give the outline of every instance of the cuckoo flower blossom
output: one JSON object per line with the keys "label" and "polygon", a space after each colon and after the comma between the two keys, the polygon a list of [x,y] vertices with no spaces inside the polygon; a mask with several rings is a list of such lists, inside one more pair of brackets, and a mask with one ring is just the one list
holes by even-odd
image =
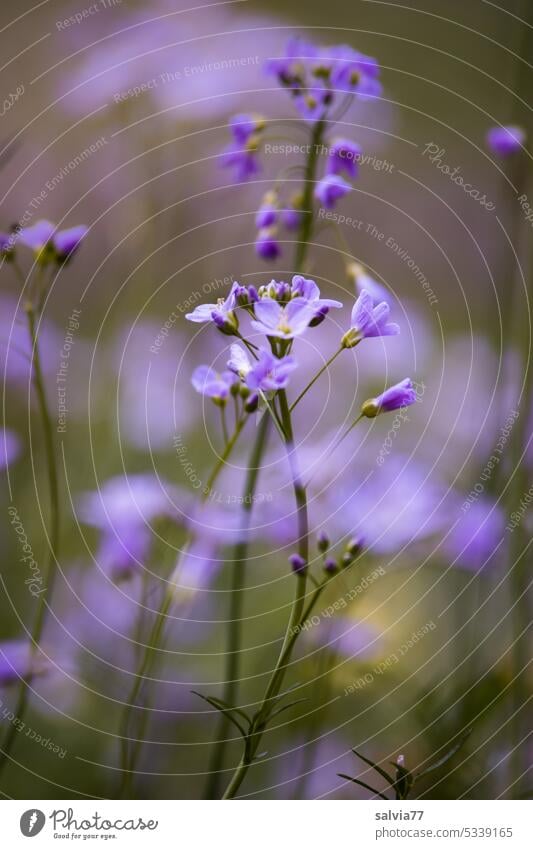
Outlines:
{"label": "cuckoo flower blossom", "polygon": [[218,372],[206,365],[202,365],[197,367],[193,373],[191,381],[196,391],[210,398],[216,403],[221,405],[225,404],[232,387],[237,381],[236,375],[230,371]]}
{"label": "cuckoo flower blossom", "polygon": [[369,292],[363,290],[359,296],[352,310],[351,319],[351,327],[342,338],[341,343],[344,348],[350,348],[356,346],[363,338],[396,335],[401,331],[398,325],[387,321],[390,310],[389,306],[385,301],[374,306],[374,301]]}
{"label": "cuckoo flower blossom", "polygon": [[328,209],[333,209],[338,201],[352,190],[352,186],[344,180],[341,176],[334,174],[328,174],[319,181],[315,188],[315,196],[320,203]]}
{"label": "cuckoo flower blossom", "polygon": [[264,127],[264,120],[259,116],[251,114],[240,114],[233,117],[230,122],[230,127],[234,140],[225,150],[223,158],[223,165],[235,169],[237,181],[246,181],[260,171],[257,155],[260,133]]}
{"label": "cuckoo flower blossom", "polygon": [[341,302],[333,299],[321,298],[320,294],[320,290],[314,280],[307,279],[300,275],[296,275],[292,278],[291,285],[291,294],[292,298],[300,298],[306,301],[314,310],[314,316],[311,323],[313,327],[321,322],[327,314],[330,308],[340,308],[343,306]]}
{"label": "cuckoo flower blossom", "polygon": [[364,402],[361,409],[362,415],[372,418],[383,412],[389,412],[409,406],[416,402],[416,393],[411,380],[407,378],[386,390],[380,395]]}
{"label": "cuckoo flower blossom", "polygon": [[376,305],[383,301],[387,302],[390,297],[390,293],[385,286],[374,279],[362,265],[354,262],[349,264],[347,271],[348,275],[353,279],[358,294],[365,290],[371,294],[374,305]]}
{"label": "cuckoo flower blossom", "polygon": [[509,126],[501,127],[497,126],[490,129],[487,134],[486,139],[489,149],[496,155],[503,158],[507,157],[521,150],[526,140],[526,133],[520,126]]}
{"label": "cuckoo flower blossom", "polygon": [[269,336],[285,339],[291,339],[303,334],[314,317],[315,310],[313,306],[303,299],[297,298],[283,306],[273,299],[263,297],[254,307],[256,320],[252,322],[252,327],[256,330]]}
{"label": "cuckoo flower blossom", "polygon": [[273,227],[268,227],[260,230],[256,239],[255,246],[256,252],[259,257],[266,260],[274,260],[279,256],[281,251],[279,243],[277,239],[277,228]]}
{"label": "cuckoo flower blossom", "polygon": [[190,321],[197,323],[203,323],[212,322],[223,332],[229,335],[234,335],[238,328],[238,321],[234,313],[236,305],[236,294],[240,289],[239,284],[235,281],[226,299],[220,298],[216,304],[203,304],[196,307],[192,313],[188,313],[185,317]]}
{"label": "cuckoo flower blossom", "polygon": [[33,250],[36,258],[43,264],[51,261],[64,262],[76,251],[88,230],[87,226],[81,225],[57,232],[55,225],[46,220],[40,220],[33,226],[21,229],[18,234],[17,238],[20,243]]}

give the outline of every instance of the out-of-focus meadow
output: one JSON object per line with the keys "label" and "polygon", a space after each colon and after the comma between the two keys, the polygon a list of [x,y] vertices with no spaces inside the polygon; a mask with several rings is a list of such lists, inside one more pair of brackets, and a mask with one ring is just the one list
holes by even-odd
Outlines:
{"label": "out-of-focus meadow", "polygon": [[[332,539],[362,538],[366,555],[327,588],[298,642],[286,682],[303,701],[279,717],[261,743],[267,754],[252,768],[240,793],[251,798],[368,798],[366,790],[338,778],[338,773],[371,776],[351,748],[382,764],[403,756],[410,769],[434,762],[471,728],[454,759],[422,780],[416,791],[425,798],[491,798],[529,792],[526,702],[532,683],[522,671],[528,615],[528,543],[532,528],[530,376],[524,366],[530,343],[531,232],[525,204],[533,201],[530,145],[504,158],[487,144],[487,132],[496,125],[531,127],[531,43],[526,22],[530,3],[427,0],[414,6],[365,0],[294,3],[98,0],[38,4],[3,4],[0,15],[2,101],[0,231],[48,218],[62,229],[85,223],[89,229],[75,256],[49,279],[39,333],[41,357],[53,426],[62,506],[58,573],[30,683],[30,705],[0,781],[0,792],[13,798],[106,797],[117,792],[120,716],[157,605],[191,524],[196,538],[183,560],[163,644],[140,693],[146,718],[134,792],[148,798],[202,798],[219,715],[190,691],[221,695],[229,613],[229,570],[254,422],[250,422],[200,516],[195,505],[222,446],[218,410],[193,390],[190,374],[202,362],[223,368],[232,339],[184,319],[197,305],[226,296],[233,282],[259,285],[293,276],[293,233],[283,231],[280,256],[268,263],[256,254],[254,220],[264,194],[277,178],[289,195],[305,160],[297,149],[308,141],[286,93],[262,72],[265,61],[283,55],[290,36],[301,35],[320,45],[349,44],[380,62],[382,95],[355,103],[340,120],[338,135],[355,140],[363,150],[354,187],[329,216],[318,210],[307,270],[326,296],[346,304],[303,341],[291,389],[297,394],[331,354],[349,324],[349,306],[355,297],[353,261],[385,288],[400,336],[373,340],[335,361],[294,415],[295,435],[309,488],[311,533],[326,530]],[[7,260],[0,270],[0,342],[3,400],[0,662],[0,736],[10,730],[36,606],[27,559],[44,562],[50,514],[44,439],[30,371],[22,283]],[[295,583],[288,562],[296,523],[285,453],[272,432],[253,507],[253,543],[246,567],[239,705],[257,706],[281,644]],[[245,184],[220,165],[231,115],[250,111],[271,119],[260,172]],[[362,400],[409,376],[416,382],[417,402],[399,419],[384,416],[360,425],[337,452],[331,446]],[[229,732],[225,779],[240,757],[241,739]],[[25,276],[32,267],[32,253],[16,247]]]}

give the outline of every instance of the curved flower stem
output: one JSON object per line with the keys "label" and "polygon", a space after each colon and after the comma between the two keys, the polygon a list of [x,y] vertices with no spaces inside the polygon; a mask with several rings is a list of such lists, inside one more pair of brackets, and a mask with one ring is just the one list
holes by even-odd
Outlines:
{"label": "curved flower stem", "polygon": [[300,401],[307,393],[324,372],[326,371],[344,349],[343,347],[340,347],[324,364],[298,396],[294,402],[289,407],[291,413]]}
{"label": "curved flower stem", "polygon": [[[279,694],[290,660],[293,647],[299,632],[299,627],[307,615],[305,610],[306,590],[306,573],[304,569],[295,575],[296,587],[295,595],[281,650],[261,704],[252,721],[253,731],[247,739],[244,753],[223,798],[228,799],[234,798],[254,758],[271,713],[275,705],[275,699]],[[290,411],[285,390],[280,390],[278,395],[287,451],[297,508],[298,528],[298,552],[307,564],[309,557],[309,537],[306,488],[302,484],[297,463]],[[321,591],[322,587],[318,587],[313,596],[313,602]]]}
{"label": "curved flower stem", "polygon": [[[134,681],[123,711],[120,728],[122,778],[117,794],[117,798],[126,797],[131,792],[135,771],[135,767],[140,751],[142,743],[142,731],[140,732],[131,752],[129,746],[130,740],[128,736],[132,713],[140,692],[142,684],[150,668],[153,659],[159,648],[163,637],[165,624],[174,596],[174,588],[172,584],[167,584],[155,621],[134,677]],[[201,503],[205,502],[211,493],[216,480],[228,459],[248,417],[243,417],[237,423],[234,433],[227,443],[203,489]],[[189,537],[180,554],[178,564],[188,549],[190,542]],[[143,716],[142,728],[144,729],[147,715]]]}
{"label": "curved flower stem", "polygon": [[[33,368],[33,377],[43,429],[50,504],[50,526],[44,573],[44,586],[38,597],[36,618],[31,632],[30,661],[30,673],[34,657],[42,637],[46,613],[46,596],[51,599],[56,578],[60,531],[59,487],[53,429],[47,401],[38,342],[38,317],[31,302],[25,305],[32,350],[31,360]],[[18,725],[10,723],[0,754],[0,773],[8,760],[18,732]],[[14,713],[20,721],[25,714],[28,704],[28,680],[21,679],[20,689]]]}
{"label": "curved flower stem", "polygon": [[[242,611],[244,596],[245,567],[248,554],[251,516],[261,461],[266,445],[270,421],[269,411],[265,411],[260,422],[251,455],[243,491],[243,525],[240,536],[234,547],[231,577],[230,602],[227,651],[225,657],[225,666],[223,699],[226,704],[236,705],[240,671],[240,654],[242,631]],[[221,714],[219,720],[215,744],[212,750],[209,766],[209,774],[204,798],[212,799],[217,797],[227,745],[228,719]]]}

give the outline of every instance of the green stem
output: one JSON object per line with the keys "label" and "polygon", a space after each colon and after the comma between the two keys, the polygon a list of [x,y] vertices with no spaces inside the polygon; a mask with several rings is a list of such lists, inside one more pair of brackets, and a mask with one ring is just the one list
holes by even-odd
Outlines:
{"label": "green stem", "polygon": [[324,364],[298,396],[296,400],[290,405],[290,411],[291,413],[300,401],[307,393],[324,372],[326,371],[344,349],[343,347],[340,347]]}
{"label": "green stem", "polygon": [[[243,491],[243,528],[239,539],[234,546],[231,577],[228,644],[225,660],[226,666],[225,670],[223,699],[226,704],[235,705],[237,701],[240,670],[240,655],[242,631],[242,611],[244,596],[245,567],[249,548],[250,525],[253,502],[262,457],[265,450],[270,421],[269,413],[265,411],[259,425],[249,464]],[[228,721],[222,713],[219,719],[216,740],[211,753],[208,782],[206,787],[205,798],[212,799],[217,798],[227,746]]]}
{"label": "green stem", "polygon": [[[30,675],[34,657],[41,641],[46,615],[46,596],[52,597],[57,571],[56,567],[59,547],[60,527],[59,489],[53,430],[47,401],[38,343],[37,316],[31,303],[25,306],[28,322],[28,326],[32,348],[32,356],[33,377],[43,429],[50,504],[50,528],[44,573],[44,586],[38,598],[37,612],[31,635]],[[18,732],[18,726],[11,722],[0,753],[0,773],[8,760]],[[27,711],[29,692],[28,687],[29,681],[21,678],[20,690],[13,714],[21,721]]]}

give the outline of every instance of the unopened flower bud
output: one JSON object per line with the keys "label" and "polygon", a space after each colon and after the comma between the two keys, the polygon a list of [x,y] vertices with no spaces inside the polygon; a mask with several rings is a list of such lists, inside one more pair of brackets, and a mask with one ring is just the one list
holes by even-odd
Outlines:
{"label": "unopened flower bud", "polygon": [[317,540],[317,545],[318,549],[321,553],[325,553],[329,549],[330,543],[330,539],[328,535],[325,531],[321,530],[318,535]]}
{"label": "unopened flower bud", "polygon": [[259,396],[257,392],[253,392],[244,403],[244,408],[247,413],[252,413],[256,411],[258,407],[259,401]]}
{"label": "unopened flower bud", "polygon": [[355,537],[350,540],[346,546],[346,552],[353,557],[357,556],[361,552],[363,544],[361,538]]}
{"label": "unopened flower bud", "polygon": [[324,563],[324,570],[329,574],[333,574],[337,572],[339,567],[337,561],[331,557],[327,557]]}

